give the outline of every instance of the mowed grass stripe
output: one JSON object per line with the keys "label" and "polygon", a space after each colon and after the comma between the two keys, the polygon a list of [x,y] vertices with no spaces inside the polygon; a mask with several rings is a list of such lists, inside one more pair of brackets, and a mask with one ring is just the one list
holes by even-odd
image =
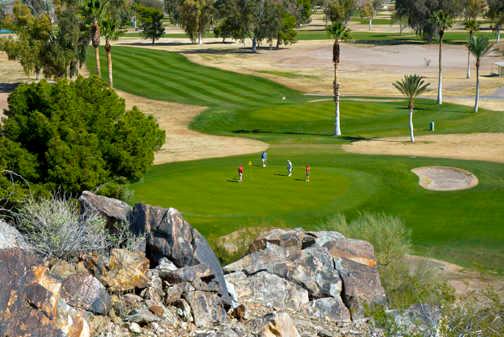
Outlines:
{"label": "mowed grass stripe", "polygon": [[[120,65],[125,66],[120,69],[130,73],[141,64],[150,65],[141,69],[141,73],[150,75],[157,79],[152,81],[162,86],[166,84],[163,80],[174,82],[179,86],[190,88],[191,94],[187,93],[189,97],[182,103],[188,103],[206,105],[242,104],[246,101],[252,106],[259,106],[273,100],[278,100],[281,95],[301,96],[298,92],[288,89],[268,80],[227,72],[212,68],[201,66],[191,63],[183,56],[163,51],[143,50],[139,48],[121,47],[114,47],[113,56]],[[116,72],[115,83],[119,88],[121,80],[128,80]],[[88,58],[89,67],[92,71],[94,67],[92,58]],[[204,92],[209,95],[197,95],[192,91]],[[171,96],[160,99],[175,100]],[[154,69],[164,69],[161,73]],[[185,89],[176,89],[179,93]],[[103,67],[105,67],[104,60],[102,60]]]}
{"label": "mowed grass stripe", "polygon": [[[163,75],[168,75],[170,80],[175,81],[176,84],[180,84],[186,87],[184,90],[188,90],[193,89],[203,95],[201,100],[207,102],[219,103],[223,102],[239,104],[244,99],[257,99],[262,93],[255,95],[251,92],[244,91],[238,92],[237,87],[232,82],[215,79],[209,76],[199,75],[187,75],[188,70],[183,70],[176,67],[171,67],[162,71],[166,72]],[[132,65],[138,62],[142,62],[149,67],[148,70],[143,71],[143,73],[154,75],[159,74],[159,71],[154,70],[159,66],[155,60],[148,59],[132,56],[123,59],[123,63],[126,65]]]}

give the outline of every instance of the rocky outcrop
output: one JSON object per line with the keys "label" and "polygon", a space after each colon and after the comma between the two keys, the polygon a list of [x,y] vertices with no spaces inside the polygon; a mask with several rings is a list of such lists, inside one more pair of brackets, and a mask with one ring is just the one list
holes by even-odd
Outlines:
{"label": "rocky outcrop", "polygon": [[86,310],[96,314],[108,314],[111,307],[111,299],[105,287],[93,276],[88,273],[77,273],[69,276],[62,282],[62,297],[68,304],[76,308]]}
{"label": "rocky outcrop", "polygon": [[152,267],[157,266],[162,258],[166,258],[179,268],[201,264],[209,268],[219,287],[219,293],[225,303],[229,305],[231,304],[222,269],[218,260],[205,238],[185,220],[180,212],[172,208],[168,209],[141,204],[137,204],[132,208],[126,204],[117,200],[96,195],[87,191],[80,196],[81,207],[83,211],[90,210],[97,211],[111,222],[120,221],[127,223],[130,229],[136,236],[146,236],[145,253]]}
{"label": "rocky outcrop", "polygon": [[27,251],[16,248],[0,250],[0,336],[62,337],[90,337],[89,327],[84,314],[66,304],[61,298],[62,283],[50,276],[47,269],[39,258]]}
{"label": "rocky outcrop", "polygon": [[[288,230],[276,229],[260,236],[251,246],[251,253],[238,261],[225,267],[227,281],[237,289],[238,302],[254,301],[266,305],[273,305],[281,309],[289,308],[299,310],[299,302],[292,303],[296,296],[286,296],[294,286],[305,290],[310,301],[302,303],[306,312],[317,317],[345,321],[352,318],[362,317],[364,304],[385,304],[386,298],[376,268],[376,259],[371,245],[364,241],[348,239],[336,232],[306,232],[300,229]],[[274,282],[272,274],[283,280]],[[267,280],[261,284],[258,280]],[[290,300],[285,302],[285,297]]]}

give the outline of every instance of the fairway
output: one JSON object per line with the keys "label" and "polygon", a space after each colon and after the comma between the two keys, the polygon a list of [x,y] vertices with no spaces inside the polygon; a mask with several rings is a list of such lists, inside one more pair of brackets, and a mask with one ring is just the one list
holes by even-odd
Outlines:
{"label": "fairway", "polygon": [[[351,218],[363,211],[382,212],[400,217],[411,230],[416,251],[464,265],[504,272],[504,164],[458,160],[356,155],[342,152],[340,144],[364,138],[407,135],[407,113],[405,102],[398,100],[373,102],[344,99],[341,107],[344,138],[335,139],[331,136],[333,124],[333,104],[331,100],[312,102],[313,98],[265,79],[220,70],[193,64],[181,55],[161,51],[122,47],[113,47],[115,85],[118,89],[150,98],[209,107],[193,121],[191,128],[207,133],[256,138],[272,144],[269,152],[270,166],[265,169],[257,167],[259,155],[235,157],[168,164],[153,167],[141,181],[132,185],[136,200],[162,206],[179,208],[189,221],[210,238],[247,226],[281,226],[315,228],[321,227],[326,219],[338,213],[344,213]],[[419,100],[415,120],[417,134],[426,134],[429,121],[436,120],[437,133],[504,132],[504,113],[481,109],[476,115],[469,108],[447,103],[440,107],[430,100]],[[471,190],[448,192],[426,191],[418,185],[418,179],[411,171],[414,167],[439,165],[458,167],[474,173],[481,183]],[[236,183],[236,169],[241,163],[246,167],[245,182]],[[293,177],[285,177],[286,159],[294,161],[295,173]],[[312,167],[312,182],[304,183],[304,166],[309,163]],[[93,57],[88,57],[88,69],[94,69]],[[101,69],[106,69],[104,59]]]}

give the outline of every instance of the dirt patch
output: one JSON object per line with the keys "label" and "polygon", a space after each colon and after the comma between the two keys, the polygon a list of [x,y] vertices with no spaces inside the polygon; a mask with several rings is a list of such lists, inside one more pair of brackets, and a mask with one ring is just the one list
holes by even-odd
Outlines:
{"label": "dirt patch", "polygon": [[459,168],[438,166],[430,166],[426,167],[420,167],[411,170],[419,177],[419,185],[428,190],[439,191],[451,191],[469,189],[478,185],[479,181],[475,175],[468,171]]}
{"label": "dirt patch", "polygon": [[185,105],[168,102],[152,100],[126,93],[118,91],[118,94],[125,99],[128,109],[135,105],[143,112],[155,116],[161,128],[166,131],[166,142],[162,149],[156,153],[154,164],[159,164],[182,161],[232,156],[259,152],[265,150],[268,146],[267,144],[256,140],[245,138],[218,136],[203,134],[189,129],[188,126],[193,118],[203,111],[206,107]]}
{"label": "dirt patch", "polygon": [[504,163],[504,133],[477,133],[475,134],[460,134],[432,135],[418,136],[414,144],[410,143],[407,137],[380,138],[368,141],[359,141],[341,146],[347,152],[366,154],[394,155],[460,159],[471,160],[477,160]]}
{"label": "dirt patch", "polygon": [[467,270],[458,265],[444,261],[421,256],[415,256],[411,255],[406,257],[408,263],[412,268],[425,263],[439,273],[454,288],[456,296],[461,297],[475,291],[481,291],[489,288],[493,289],[503,296],[504,292],[504,278],[486,274],[471,270]]}

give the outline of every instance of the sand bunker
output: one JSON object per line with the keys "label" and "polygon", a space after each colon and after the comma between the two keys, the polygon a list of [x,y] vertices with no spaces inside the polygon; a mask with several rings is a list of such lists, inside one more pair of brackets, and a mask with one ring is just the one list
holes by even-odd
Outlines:
{"label": "sand bunker", "polygon": [[459,168],[438,166],[432,166],[428,167],[420,167],[411,170],[419,177],[419,185],[426,189],[436,191],[450,191],[468,189],[476,186],[479,182],[477,177],[470,172]]}

